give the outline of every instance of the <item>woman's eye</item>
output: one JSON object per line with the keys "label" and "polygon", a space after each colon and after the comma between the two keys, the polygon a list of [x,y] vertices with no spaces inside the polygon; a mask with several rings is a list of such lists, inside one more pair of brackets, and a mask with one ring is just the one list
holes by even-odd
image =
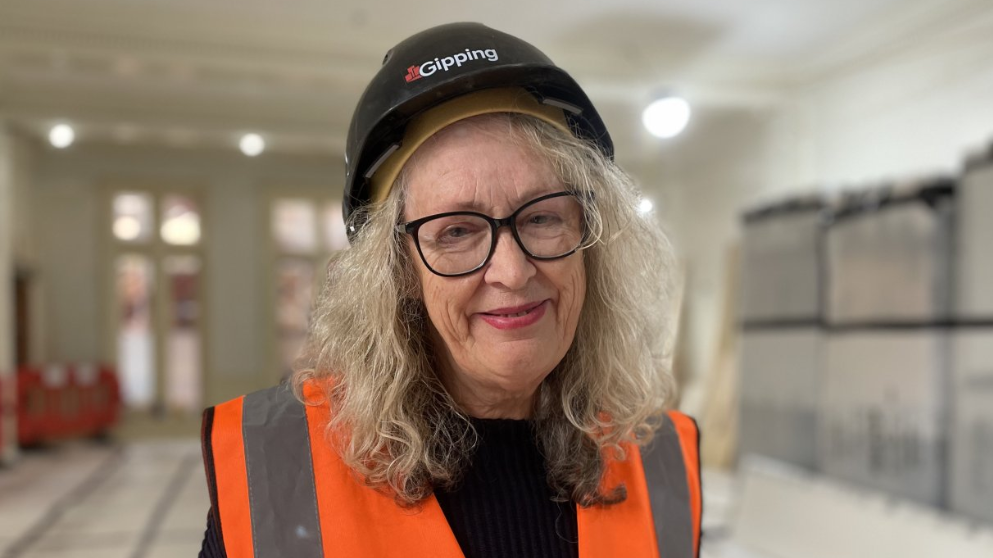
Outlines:
{"label": "woman's eye", "polygon": [[560,220],[556,215],[552,214],[534,214],[527,219],[527,224],[532,225],[546,225],[558,223]]}
{"label": "woman's eye", "polygon": [[452,224],[442,229],[435,237],[435,242],[439,244],[446,244],[450,245],[458,243],[460,244],[467,241],[478,238],[483,228],[470,223],[464,223],[460,224]]}
{"label": "woman's eye", "polygon": [[440,236],[441,239],[455,239],[467,236],[471,232],[465,227],[450,227],[444,230]]}

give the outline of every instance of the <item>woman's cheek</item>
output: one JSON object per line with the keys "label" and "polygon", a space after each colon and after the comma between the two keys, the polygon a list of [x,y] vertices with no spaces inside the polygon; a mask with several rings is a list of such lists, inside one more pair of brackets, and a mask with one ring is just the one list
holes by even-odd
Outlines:
{"label": "woman's cheek", "polygon": [[578,268],[571,276],[568,283],[568,292],[566,295],[568,299],[563,309],[564,313],[563,320],[563,324],[568,326],[567,334],[572,335],[578,322],[578,318],[582,308],[585,297],[586,286],[585,275],[585,269],[580,261]]}

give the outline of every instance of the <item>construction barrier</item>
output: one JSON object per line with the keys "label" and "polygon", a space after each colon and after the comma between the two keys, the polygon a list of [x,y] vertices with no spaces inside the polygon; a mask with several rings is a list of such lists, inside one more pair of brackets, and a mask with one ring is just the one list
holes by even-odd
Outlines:
{"label": "construction barrier", "polygon": [[78,365],[63,365],[53,364],[42,367],[23,367],[16,373],[17,387],[18,443],[24,446],[73,437],[97,436],[106,434],[118,421],[120,410],[120,393],[116,375],[111,367],[84,364]]}

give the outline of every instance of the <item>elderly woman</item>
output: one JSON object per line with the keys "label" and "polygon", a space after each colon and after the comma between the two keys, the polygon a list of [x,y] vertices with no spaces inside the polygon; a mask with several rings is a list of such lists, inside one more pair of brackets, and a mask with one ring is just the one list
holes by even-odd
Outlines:
{"label": "elderly woman", "polygon": [[352,246],[335,260],[315,311],[309,343],[291,384],[247,395],[204,412],[204,453],[212,504],[202,555],[238,557],[538,557],[689,557],[698,553],[701,510],[696,427],[690,418],[663,408],[673,388],[665,354],[670,265],[666,238],[652,221],[637,215],[635,188],[612,161],[612,141],[589,99],[572,79],[530,44],[477,24],[450,24],[423,31],[393,48],[358,104],[348,140],[345,212]]}

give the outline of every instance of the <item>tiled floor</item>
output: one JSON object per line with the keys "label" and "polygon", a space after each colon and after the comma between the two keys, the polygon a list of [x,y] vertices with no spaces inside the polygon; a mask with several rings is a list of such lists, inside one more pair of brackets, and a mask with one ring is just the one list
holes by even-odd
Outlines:
{"label": "tiled floor", "polygon": [[[136,442],[120,445],[104,445],[80,442],[60,445],[46,450],[26,452],[15,466],[0,470],[0,558],[187,558],[196,556],[201,544],[209,502],[202,467],[198,440]],[[727,553],[722,544],[733,507],[734,477],[716,472],[705,472],[704,558],[740,555]]]}
{"label": "tiled floor", "polygon": [[209,503],[202,468],[198,441],[182,441],[134,443],[122,446],[76,443],[25,453],[16,465],[0,472],[0,558],[89,558],[152,558],[195,557],[199,550]]}

